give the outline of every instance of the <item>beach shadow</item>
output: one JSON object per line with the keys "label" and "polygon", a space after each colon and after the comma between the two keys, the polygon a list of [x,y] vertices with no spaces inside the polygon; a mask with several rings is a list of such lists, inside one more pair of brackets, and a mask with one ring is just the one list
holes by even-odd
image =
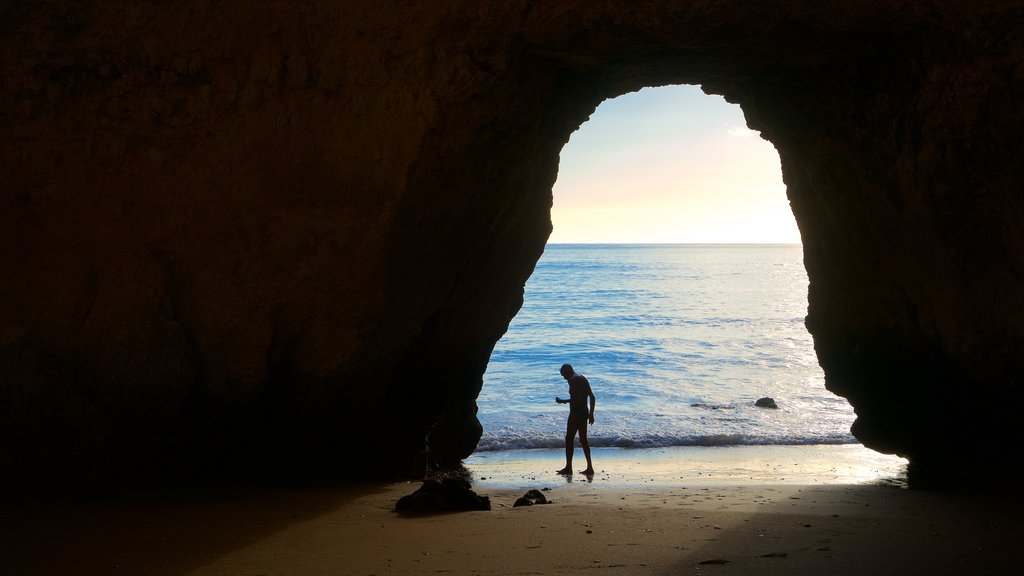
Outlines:
{"label": "beach shadow", "polygon": [[292,527],[334,512],[346,504],[391,489],[390,485],[368,483],[303,489],[225,488],[126,495],[95,502],[62,502],[38,500],[4,504],[0,519],[0,572],[25,576],[64,574],[80,575],[126,573],[157,576],[185,574],[214,562],[241,548],[254,545]]}
{"label": "beach shadow", "polygon": [[[1016,516],[1005,514],[1005,498],[954,493],[918,492],[882,485],[831,485],[827,486],[745,486],[742,491],[751,497],[746,502],[717,497],[720,488],[707,490],[706,506],[688,509],[679,518],[679,532],[687,537],[678,543],[680,557],[668,572],[686,573],[705,568],[719,574],[895,574],[1007,574],[1019,571],[1019,543],[1024,536],[1024,529]],[[664,499],[671,506],[671,498]]]}

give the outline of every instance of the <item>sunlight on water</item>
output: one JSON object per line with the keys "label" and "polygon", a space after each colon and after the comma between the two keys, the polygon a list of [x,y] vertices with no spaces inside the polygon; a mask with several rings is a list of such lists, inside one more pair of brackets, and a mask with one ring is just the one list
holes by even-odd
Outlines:
{"label": "sunlight on water", "polygon": [[[845,400],[828,392],[805,325],[807,282],[800,245],[549,245],[526,287],[525,304],[492,354],[478,403],[485,431],[478,450],[549,447],[561,445],[566,410],[552,400],[567,390],[557,368],[567,361],[590,379],[598,399],[596,421],[589,434],[593,446],[640,447],[745,444],[856,444],[849,431],[855,415]],[[754,401],[766,395],[775,398],[779,410],[754,407]]]}

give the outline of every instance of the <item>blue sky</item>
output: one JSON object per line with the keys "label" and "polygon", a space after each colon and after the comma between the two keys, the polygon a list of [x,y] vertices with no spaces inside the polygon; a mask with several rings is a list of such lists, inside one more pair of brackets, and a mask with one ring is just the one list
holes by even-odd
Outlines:
{"label": "blue sky", "polygon": [[620,243],[800,243],[800,237],[786,197],[777,152],[771,144],[746,127],[741,109],[718,96],[709,96],[693,85],[645,89],[604,102],[562,150],[558,178],[554,188],[552,243],[591,242]]}

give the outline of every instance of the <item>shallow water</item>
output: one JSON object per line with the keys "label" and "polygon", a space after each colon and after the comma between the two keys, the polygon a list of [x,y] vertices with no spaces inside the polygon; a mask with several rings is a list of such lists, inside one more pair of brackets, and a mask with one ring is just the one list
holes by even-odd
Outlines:
{"label": "shallow water", "polygon": [[[596,474],[589,478],[578,473],[570,477],[555,474],[565,463],[564,451],[556,449],[536,449],[478,452],[465,461],[465,466],[472,472],[475,485],[494,487],[516,487],[538,483],[553,485],[564,483],[583,483],[614,487],[652,483],[661,486],[777,484],[821,485],[826,484],[873,484],[906,487],[906,463],[904,459],[875,452],[857,444],[835,444],[831,445],[785,445],[689,447],[669,447],[640,449],[596,448],[591,451]],[[586,467],[582,451],[577,447],[573,463],[577,472]]]}

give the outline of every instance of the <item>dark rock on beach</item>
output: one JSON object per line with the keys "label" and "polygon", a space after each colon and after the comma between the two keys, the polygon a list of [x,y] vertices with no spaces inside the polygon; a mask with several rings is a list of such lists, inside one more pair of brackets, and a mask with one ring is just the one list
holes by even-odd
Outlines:
{"label": "dark rock on beach", "polygon": [[404,496],[397,501],[395,508],[396,512],[422,512],[491,510],[489,497],[476,494],[465,479],[457,478],[445,478],[441,480],[428,479],[424,481],[420,488],[411,494]]}
{"label": "dark rock on beach", "polygon": [[550,503],[540,491],[533,489],[528,491],[525,495],[517,499],[513,505],[513,507],[529,506],[536,504],[546,504]]}

